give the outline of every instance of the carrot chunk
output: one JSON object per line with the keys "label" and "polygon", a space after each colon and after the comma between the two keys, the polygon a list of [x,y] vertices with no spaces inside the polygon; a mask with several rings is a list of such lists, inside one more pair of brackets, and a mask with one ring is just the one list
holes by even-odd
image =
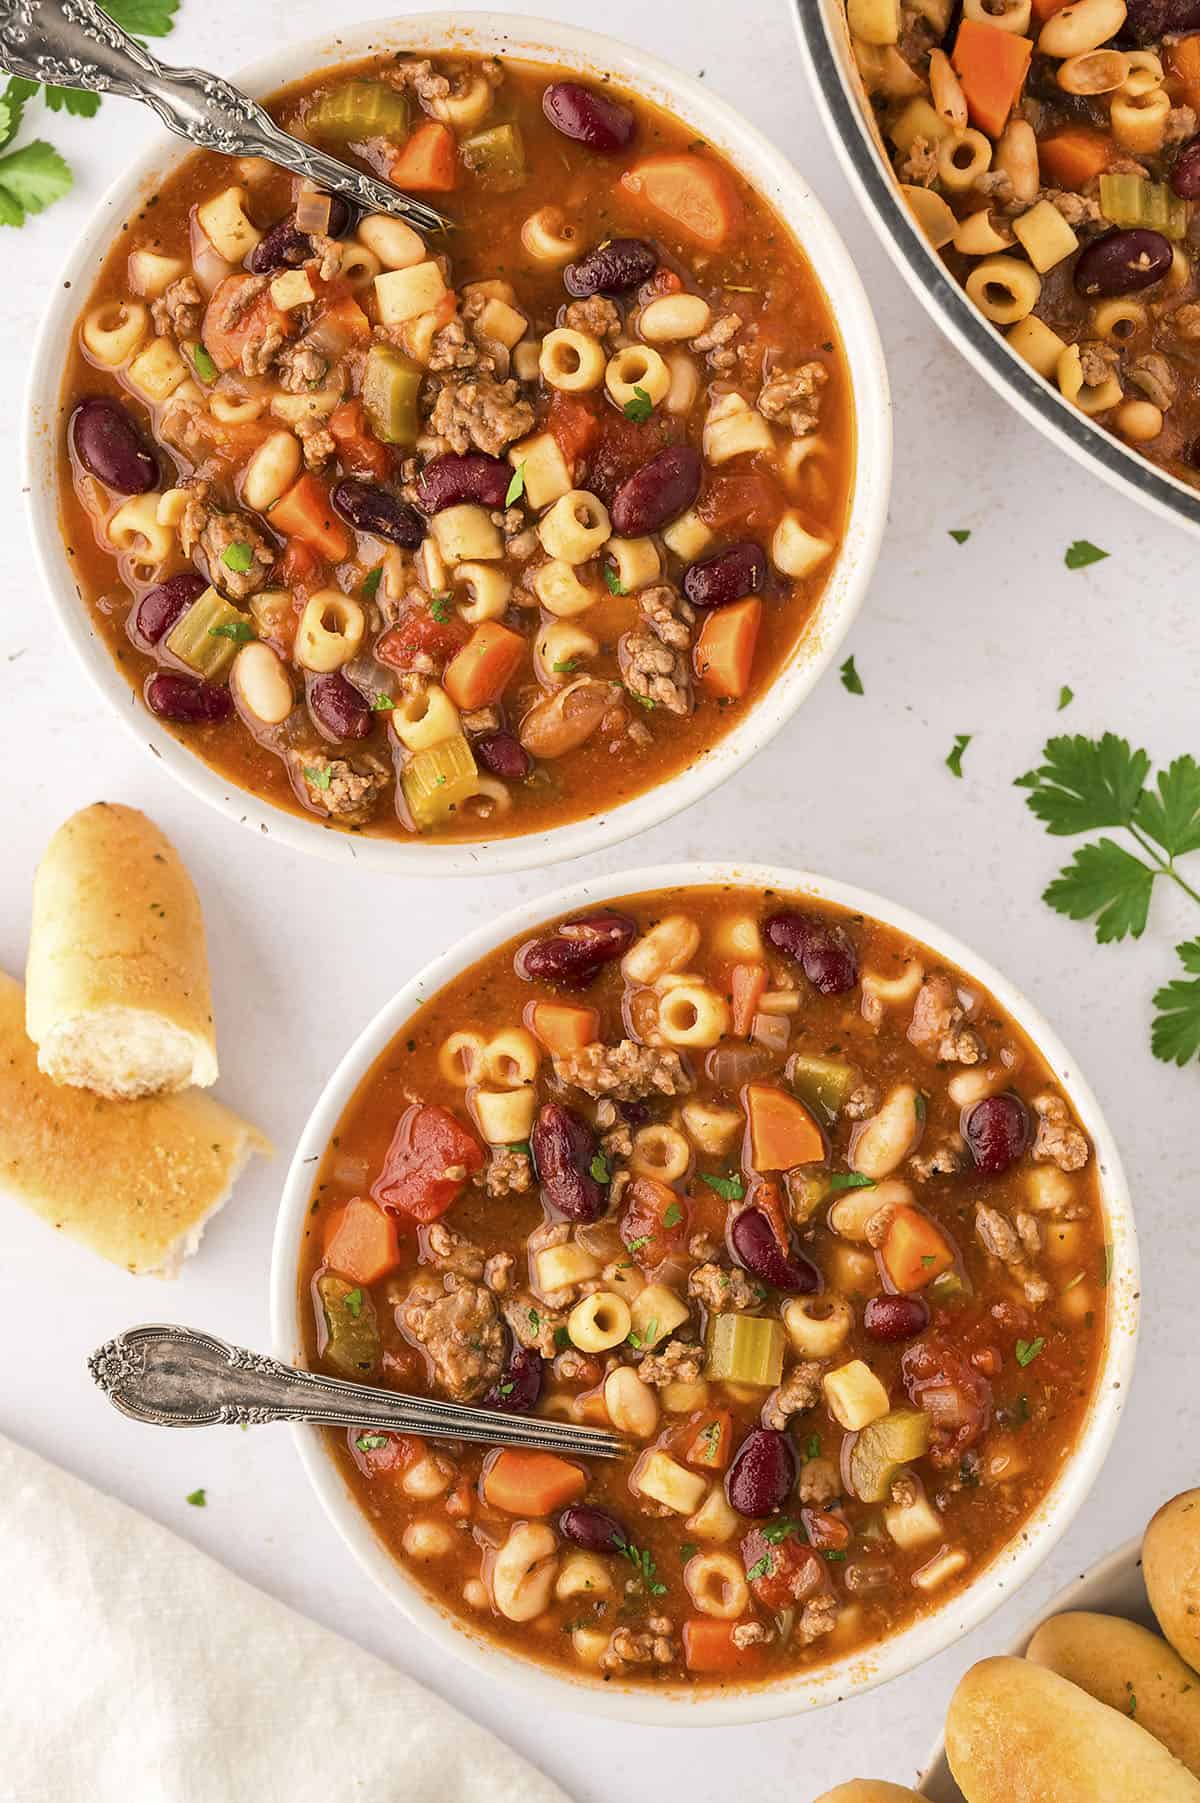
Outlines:
{"label": "carrot chunk", "polygon": [[1072,2],[1070,0],[1032,0],[1032,14],[1039,24],[1044,24],[1048,19]]}
{"label": "carrot chunk", "polygon": [[690,237],[712,250],[721,246],[740,217],[740,203],[732,184],[719,165],[697,155],[667,153],[646,158],[623,173],[619,184],[623,193],[674,223]]}
{"label": "carrot chunk", "polygon": [[392,149],[389,158],[388,177],[397,187],[409,192],[449,192],[455,188],[457,180],[457,150],[455,137],[448,127],[436,121],[429,121],[416,129],[402,147]]}
{"label": "carrot chunk", "polygon": [[287,537],[298,538],[332,562],[340,562],[349,556],[350,542],[347,530],[334,511],[327,486],[308,471],[271,508],[269,516],[272,527]]}
{"label": "carrot chunk", "polygon": [[1033,49],[1032,40],[968,18],[963,18],[957,35],[952,60],[962,86],[972,124],[995,139],[1001,134],[1024,85]]}
{"label": "carrot chunk", "polygon": [[727,1469],[732,1455],[732,1414],[726,1410],[719,1410],[708,1415],[701,1421],[684,1454],[684,1458],[687,1463],[702,1469],[717,1472]]}
{"label": "carrot chunk", "polygon": [[1200,110],[1200,36],[1193,35],[1180,39],[1167,48],[1167,61],[1169,73],[1179,82],[1181,89],[1179,102]]}
{"label": "carrot chunk", "polygon": [[762,615],[762,602],[754,596],[710,611],[706,616],[694,654],[694,666],[698,680],[708,692],[720,697],[737,698],[745,694],[750,682],[754,655]]}
{"label": "carrot chunk", "polygon": [[497,1454],[485,1471],[482,1488],[484,1501],[515,1516],[546,1516],[580,1498],[586,1489],[586,1476],[580,1468],[551,1453],[505,1449]]}
{"label": "carrot chunk", "polygon": [[825,1160],[824,1138],[813,1117],[802,1103],[770,1084],[753,1083],[746,1086],[744,1095],[747,1112],[750,1162],[756,1171],[784,1171],[799,1165]]}
{"label": "carrot chunk", "polygon": [[894,1210],[882,1247],[882,1258],[889,1277],[899,1292],[909,1293],[921,1289],[954,1265],[954,1253],[945,1237],[933,1221],[913,1207],[901,1204]]}
{"label": "carrot chunk", "polygon": [[272,300],[269,289],[263,290],[247,308],[227,323],[231,306],[242,287],[259,279],[252,275],[238,272],[225,277],[213,292],[205,313],[201,330],[202,343],[221,372],[241,368],[243,349],[252,337],[263,338],[273,326],[286,338],[294,336],[298,328],[298,321],[294,314],[282,311]]}
{"label": "carrot chunk", "polygon": [[471,637],[448,666],[443,676],[443,686],[457,707],[464,711],[478,709],[498,702],[505,688],[524,659],[526,652],[526,641],[522,636],[494,621],[485,621],[476,628]]}
{"label": "carrot chunk", "polygon": [[599,1015],[596,1009],[544,1001],[529,1003],[525,1010],[524,1024],[553,1056],[561,1056],[595,1042],[599,1036]]}
{"label": "carrot chunk", "polygon": [[734,965],[731,975],[731,1025],[734,1036],[744,1038],[749,1036],[754,1016],[766,987],[767,975],[766,968],[762,963]]}
{"label": "carrot chunk", "polygon": [[357,399],[340,404],[329,418],[329,428],[337,446],[343,466],[354,475],[385,481],[392,473],[393,461],[392,450],[372,435],[366,425],[361,401]]}
{"label": "carrot chunk", "polygon": [[683,1627],[684,1662],[690,1671],[707,1674],[753,1673],[761,1667],[761,1646],[739,1647],[733,1639],[735,1623],[708,1617],[697,1617],[686,1620]]}
{"label": "carrot chunk", "polygon": [[1115,151],[1114,141],[1096,128],[1081,125],[1065,127],[1047,134],[1037,143],[1042,178],[1068,191],[1075,191],[1107,169]]}
{"label": "carrot chunk", "polygon": [[324,1242],[325,1262],[339,1273],[362,1285],[371,1285],[392,1270],[399,1261],[399,1239],[395,1219],[385,1215],[372,1200],[359,1197],[350,1201],[329,1221]]}

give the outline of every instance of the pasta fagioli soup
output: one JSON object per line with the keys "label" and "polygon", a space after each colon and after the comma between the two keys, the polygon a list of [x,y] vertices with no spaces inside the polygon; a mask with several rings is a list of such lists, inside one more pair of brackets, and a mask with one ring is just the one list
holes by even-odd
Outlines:
{"label": "pasta fagioli soup", "polygon": [[149,709],[212,767],[268,801],[348,831],[477,840],[540,830],[607,810],[689,767],[758,701],[806,631],[841,542],[853,475],[853,410],[847,371],[828,303],[791,233],[738,172],[680,121],[609,82],[498,58],[386,56],[316,76],[278,97],[271,110],[286,127],[432,201],[453,223],[446,236],[424,238],[394,218],[364,216],[260,162],[196,155],[182,166],[120,234],[77,326],[60,409],[63,523],[84,604]]}
{"label": "pasta fagioli soup", "polygon": [[298,1278],[308,1360],[317,1369],[402,1390],[616,1428],[631,1450],[618,1462],[486,1450],[361,1429],[329,1433],[329,1451],[380,1540],[443,1608],[517,1652],[601,1681],[718,1685],[769,1680],[870,1646],[947,1601],[1015,1537],[1069,1460],[1090,1401],[1106,1338],[1109,1255],[1093,1148],[1037,1049],[978,982],[885,924],[783,893],[700,887],[626,897],[503,946],[453,980],[410,1019],[358,1088],[317,1171]]}

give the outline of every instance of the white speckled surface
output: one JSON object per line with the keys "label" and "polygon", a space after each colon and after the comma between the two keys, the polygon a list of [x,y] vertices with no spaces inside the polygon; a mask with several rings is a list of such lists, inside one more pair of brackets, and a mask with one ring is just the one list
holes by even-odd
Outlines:
{"label": "white speckled surface", "polygon": [[[1200,927],[1189,902],[1161,895],[1141,945],[1104,949],[1037,899],[1065,848],[1042,834],[1011,785],[1053,730],[1120,730],[1163,759],[1200,746],[1192,545],[1063,462],[944,347],[859,218],[813,115],[784,1],[609,0],[601,17],[575,0],[542,0],[545,13],[606,28],[697,71],[759,120],[810,176],[861,261],[889,353],[898,414],[894,515],[876,585],[851,641],[867,694],[854,699],[832,678],[742,778],[667,827],[600,860],[476,887],[373,882],[255,841],[179,792],[103,711],[46,621],[25,543],[12,430],[0,440],[4,558],[0,568],[0,746],[6,775],[0,871],[0,964],[21,969],[33,867],[53,824],[99,796],[145,806],[175,839],[200,884],[212,935],[225,1097],[256,1113],[286,1152],[332,1061],[389,991],[458,932],[518,899],[591,870],[715,853],[808,865],[887,892],[946,924],[1030,992],[1078,1056],[1118,1135],[1139,1209],[1146,1298],[1137,1396],[1091,1504],[1027,1591],[955,1650],[884,1691],[821,1715],[710,1734],[630,1728],[522,1708],[519,1693],[471,1679],[411,1635],[330,1538],[284,1432],[157,1436],[109,1413],[89,1387],[83,1359],[97,1342],[137,1319],[189,1320],[250,1344],[267,1342],[266,1266],[281,1160],[254,1173],[177,1286],[140,1282],[103,1267],[5,1204],[0,1269],[0,1428],[145,1509],[278,1595],[395,1660],[528,1752],[587,1803],[663,1795],[798,1803],[856,1773],[912,1781],[956,1678],[971,1658],[1004,1646],[1066,1578],[1139,1529],[1161,1499],[1192,1481],[1200,1406],[1184,1378],[1195,1357],[1195,1075],[1156,1065],[1148,1052],[1149,994],[1173,973],[1172,944]],[[37,129],[72,150],[81,179],[75,196],[2,245],[8,259],[0,358],[14,423],[33,323],[74,229],[149,126],[134,107],[107,101],[97,122],[39,121]],[[328,23],[322,0],[188,1],[169,56],[232,68],[262,50],[272,30],[304,36]],[[1080,574],[1062,568],[1065,544],[1080,536],[1109,549],[1110,560]],[[956,732],[974,732],[959,783],[942,766]],[[1054,710],[1063,682],[1078,698],[1060,721]],[[183,1502],[202,1483],[210,1501],[202,1513]],[[946,533],[971,528],[961,549]]]}

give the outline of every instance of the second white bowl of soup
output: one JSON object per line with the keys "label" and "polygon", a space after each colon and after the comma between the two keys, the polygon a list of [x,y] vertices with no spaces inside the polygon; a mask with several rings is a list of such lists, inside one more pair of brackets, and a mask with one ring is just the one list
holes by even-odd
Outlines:
{"label": "second white bowl of soup", "polygon": [[1093,1096],[1049,1026],[1012,985],[941,930],[880,897],[802,872],[714,863],[642,870],[525,905],[440,958],[389,1002],[337,1068],[297,1147],[278,1220],[272,1278],[273,1337],[280,1357],[409,1389],[620,1427],[632,1453],[612,1465],[433,1450],[385,1436],[297,1431],[302,1460],[333,1523],[369,1575],[421,1626],[480,1670],[506,1673],[547,1700],[649,1722],[735,1722],[819,1707],[911,1669],[977,1624],[1035,1569],[1095,1482],[1126,1396],[1137,1324],[1137,1262],[1130,1206],[1117,1152]]}

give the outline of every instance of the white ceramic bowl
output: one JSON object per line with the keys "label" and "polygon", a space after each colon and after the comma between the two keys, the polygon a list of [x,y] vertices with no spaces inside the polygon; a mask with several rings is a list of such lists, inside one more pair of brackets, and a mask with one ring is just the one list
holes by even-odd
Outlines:
{"label": "white ceramic bowl", "polygon": [[901,196],[893,172],[881,152],[869,118],[869,110],[851,50],[845,17],[845,0],[789,0],[817,102],[845,170],[886,250],[935,323],[984,378],[1024,417],[1064,451],[1135,501],[1195,532],[1200,532],[1200,492],[1155,466],[1064,399],[1056,388],[1036,374],[976,308],[921,232]]}
{"label": "white ceramic bowl", "polygon": [[[1120,1616],[1157,1631],[1157,1625],[1147,1595],[1142,1572],[1141,1537],[1135,1537],[1065,1587],[1052,1599],[1043,1616],[1025,1629],[1005,1651],[1015,1657],[1023,1656],[1040,1623],[1066,1611],[1083,1611]],[[932,1803],[967,1803],[950,1771],[942,1739],[938,1741],[920,1786]]]}
{"label": "white ceramic bowl", "polygon": [[530,58],[587,73],[604,70],[681,117],[727,156],[792,227],[830,301],[844,345],[854,390],[858,450],[854,491],[844,539],[811,626],[772,686],[742,722],[682,773],[617,807],[544,832],[469,844],[410,843],[340,833],[262,802],[205,765],[150,715],[92,627],[63,546],[57,514],[57,409],[64,355],[79,307],[122,223],[180,159],[179,142],[162,134],[108,193],[61,273],[35,347],[27,400],[25,487],[35,548],[46,590],[69,642],[115,713],[187,788],[234,819],[294,847],[369,868],[422,877],[483,874],[531,868],[598,850],[660,823],[716,787],[770,741],[812,689],[845,638],[871,579],[886,518],[891,470],[891,413],[886,372],[874,319],[861,281],[835,229],[804,180],[759,132],[706,86],[631,46],[574,27],[499,13],[460,15],[445,11],[338,27],[336,33],[274,51],[235,77],[250,93],[265,94],[326,65],[344,63],[382,48],[409,50],[445,47]]}
{"label": "white ceramic bowl", "polygon": [[978,978],[1039,1047],[1093,1142],[1113,1252],[1109,1287],[1110,1331],[1089,1414],[1072,1461],[1013,1542],[987,1566],[967,1590],[886,1643],[777,1683],[715,1694],[668,1686],[652,1690],[571,1678],[504,1650],[439,1608],[384,1548],[348,1490],[316,1429],[295,1429],[300,1456],[327,1514],[363,1568],[414,1622],[473,1667],[517,1683],[548,1703],[664,1726],[730,1724],[816,1709],[899,1676],[945,1648],[979,1623],[1029,1577],[1059,1538],[1095,1483],[1128,1393],[1136,1340],[1138,1263],[1132,1211],[1117,1149],[1095,1098],[1047,1021],[1008,981],[944,931],[886,899],[847,884],[784,868],[711,861],[656,867],[577,884],[523,904],[454,947],[405,985],[371,1022],[335,1069],[296,1146],[277,1220],[271,1275],[272,1331],[276,1355],[290,1363],[304,1362],[297,1272],[315,1168],[361,1080],[417,1008],[469,965],[509,939],[567,911],[589,909],[612,898],[665,887],[736,883],[817,897],[884,921]]}

